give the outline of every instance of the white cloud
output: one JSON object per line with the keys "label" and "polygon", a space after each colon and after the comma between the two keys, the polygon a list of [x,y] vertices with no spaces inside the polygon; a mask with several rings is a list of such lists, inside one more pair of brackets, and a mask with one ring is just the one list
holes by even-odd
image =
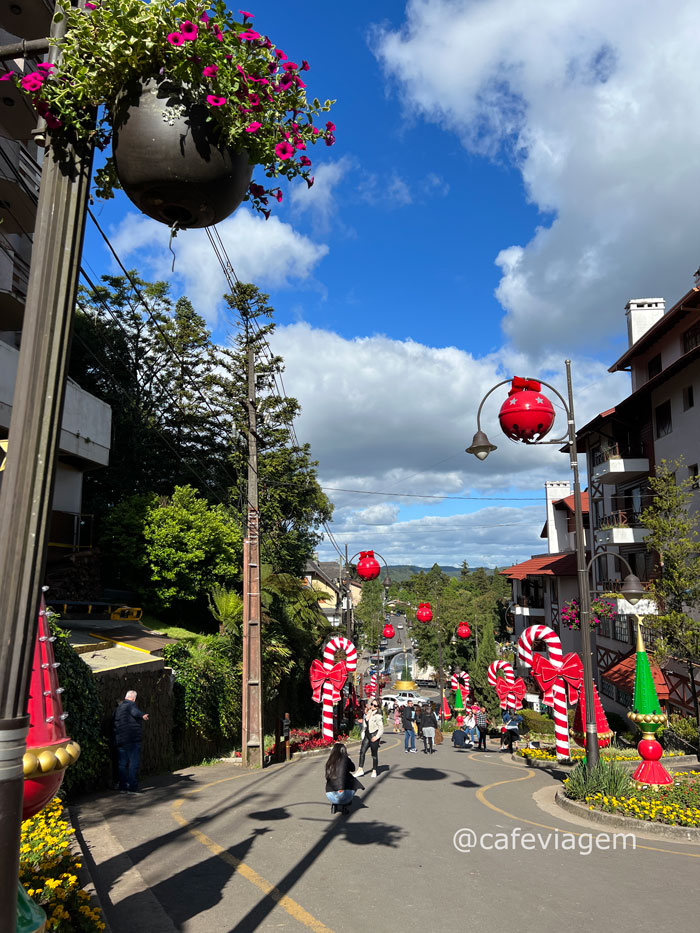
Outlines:
{"label": "white cloud", "polygon": [[347,155],[336,161],[319,164],[315,170],[313,186],[309,189],[305,181],[300,181],[291,188],[290,197],[292,207],[295,211],[311,213],[316,229],[326,232],[329,228],[331,220],[337,212],[336,188],[354,165],[352,158]]}
{"label": "white cloud", "polygon": [[[171,272],[173,256],[168,248],[169,230],[163,225],[142,215],[128,214],[112,234],[115,250],[126,260],[138,259],[141,274],[178,282],[196,307],[213,325],[216,321],[216,309],[228,288],[225,277],[203,229],[185,230],[173,241],[172,248],[175,254],[175,270]],[[285,286],[294,280],[298,282],[310,279],[316,267],[329,250],[328,246],[316,243],[276,217],[266,220],[240,208],[233,216],[216,226],[239,279],[245,282],[253,281],[263,288]]]}
{"label": "white cloud", "polygon": [[[483,464],[464,452],[476,428],[476,412],[480,399],[493,385],[514,373],[524,374],[523,357],[509,350],[480,359],[454,347],[429,347],[410,340],[401,341],[379,336],[350,339],[300,323],[277,329],[272,339],[273,349],[284,357],[286,390],[301,401],[302,410],[297,429],[300,440],[309,442],[319,465],[319,476],[336,508],[332,528],[339,541],[360,547],[371,539],[387,559],[416,562],[424,554],[448,563],[505,564],[547,549],[539,535],[544,519],[543,482],[570,478],[568,457],[558,452],[558,445],[527,447],[508,441],[499,430],[497,415],[507,387],[496,390],[483,409],[482,425],[498,448]],[[579,425],[628,394],[627,376],[609,376],[603,364],[581,359],[574,364],[576,416]],[[566,396],[566,383],[559,359],[544,360],[543,376]],[[566,422],[558,402],[554,437],[566,434]],[[437,497],[465,496],[447,504]],[[427,514],[415,520],[416,507]],[[445,507],[460,514],[445,516]]]}
{"label": "white cloud", "polygon": [[392,82],[397,82],[408,111],[456,132],[468,150],[506,160],[519,168],[529,198],[542,210],[556,215],[537,230],[529,243],[505,243],[496,260],[503,274],[496,294],[506,310],[504,329],[516,346],[536,357],[543,346],[599,346],[601,333],[619,330],[620,312],[628,298],[651,295],[677,299],[689,288],[698,259],[693,211],[689,207],[697,178],[696,151],[700,143],[700,124],[692,119],[700,92],[700,74],[696,66],[697,5],[691,0],[671,0],[664,4],[600,0],[480,0],[408,0],[404,27],[382,33],[377,52]]}

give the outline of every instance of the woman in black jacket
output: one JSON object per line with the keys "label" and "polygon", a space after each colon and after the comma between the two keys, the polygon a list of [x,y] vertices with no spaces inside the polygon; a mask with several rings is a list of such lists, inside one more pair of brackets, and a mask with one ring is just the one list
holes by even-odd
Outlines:
{"label": "woman in black jacket", "polygon": [[340,742],[335,742],[325,766],[326,788],[326,795],[331,804],[331,813],[341,812],[347,814],[357,788],[364,789],[351,772],[356,769],[354,764],[347,754],[346,746]]}
{"label": "woman in black jacket", "polygon": [[435,732],[438,722],[437,717],[432,707],[432,704],[429,704],[423,708],[420,720],[421,729],[424,743],[424,753],[428,753],[432,754],[434,750],[434,744]]}

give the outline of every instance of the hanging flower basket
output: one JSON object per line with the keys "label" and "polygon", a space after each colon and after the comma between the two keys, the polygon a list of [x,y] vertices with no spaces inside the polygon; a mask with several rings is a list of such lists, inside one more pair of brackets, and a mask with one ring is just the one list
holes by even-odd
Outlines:
{"label": "hanging flower basket", "polygon": [[[122,183],[139,208],[170,225],[201,226],[227,215],[243,198],[268,218],[272,202],[284,197],[275,179],[304,179],[309,187],[313,184],[308,148],[321,140],[330,146],[335,142],[335,124],[322,118],[333,102],[307,101],[303,76],[309,69],[307,61],[294,62],[265,35],[253,28],[252,14],[243,12],[237,21],[221,0],[208,5],[190,0],[93,0],[80,9],[60,0],[54,18],[67,20],[66,38],[57,41],[62,55],[60,67],[43,62],[31,73],[8,72],[6,80],[15,80],[47,122],[51,150],[60,164],[66,162],[71,146],[87,151],[91,143],[104,151],[112,142],[113,151],[96,174],[96,195],[107,199]],[[249,181],[253,165],[259,165],[265,176],[264,184]],[[184,187],[180,206],[172,193],[176,183]],[[173,142],[174,154],[164,156],[168,141]]]}
{"label": "hanging flower basket", "polygon": [[[595,631],[603,620],[614,621],[617,616],[615,602],[599,597],[595,597],[591,602],[590,628]],[[580,610],[578,601],[574,599],[564,604],[561,613],[562,624],[566,626],[571,630],[580,630]]]}

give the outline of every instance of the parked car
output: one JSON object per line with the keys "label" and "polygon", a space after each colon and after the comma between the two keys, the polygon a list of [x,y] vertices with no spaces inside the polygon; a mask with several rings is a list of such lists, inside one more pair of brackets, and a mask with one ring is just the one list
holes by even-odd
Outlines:
{"label": "parked car", "polygon": [[427,702],[426,698],[414,691],[401,691],[396,694],[382,694],[382,702],[385,708],[395,703],[400,707],[405,706],[410,698],[414,703],[422,703]]}

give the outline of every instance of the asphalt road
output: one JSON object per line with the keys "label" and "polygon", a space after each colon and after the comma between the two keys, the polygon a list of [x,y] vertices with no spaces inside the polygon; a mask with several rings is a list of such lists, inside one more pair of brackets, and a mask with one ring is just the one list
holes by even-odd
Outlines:
{"label": "asphalt road", "polygon": [[497,752],[457,752],[445,743],[433,756],[404,754],[402,736],[387,734],[381,749],[379,778],[363,777],[365,785],[348,817],[332,816],[323,792],[324,758],[307,758],[260,772],[247,772],[229,763],[190,769],[156,780],[142,797],[109,795],[87,799],[72,811],[113,933],[168,933],[176,928],[191,933],[305,930],[354,933],[363,926],[398,933],[417,931],[502,930],[526,933],[556,933],[603,928],[619,933],[697,928],[697,880],[700,867],[700,846],[638,836],[635,849],[585,852],[588,832],[601,832],[558,810],[552,802],[557,782],[550,774],[517,764]]}

